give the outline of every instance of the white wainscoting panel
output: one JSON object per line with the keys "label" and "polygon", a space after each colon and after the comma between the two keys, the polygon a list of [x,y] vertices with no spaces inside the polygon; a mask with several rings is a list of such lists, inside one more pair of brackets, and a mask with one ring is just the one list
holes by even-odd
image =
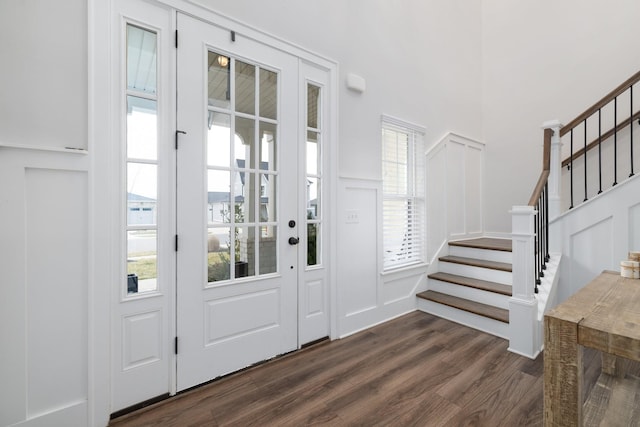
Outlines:
{"label": "white wainscoting panel", "polygon": [[466,191],[465,186],[466,182],[465,173],[465,167],[466,163],[465,158],[465,145],[453,140],[448,140],[447,145],[447,163],[446,190],[448,202],[446,207],[448,220],[450,239],[462,238],[466,235],[465,212],[465,204]]}
{"label": "white wainscoting panel", "polygon": [[443,243],[448,240],[447,190],[446,184],[447,158],[447,147],[445,143],[439,144],[427,154],[426,169],[426,180],[427,196],[426,211],[427,219],[426,223],[427,235],[427,260],[433,264],[435,255],[439,250]]}
{"label": "white wainscoting panel", "polygon": [[570,239],[570,250],[572,255],[569,261],[571,283],[568,289],[572,294],[579,290],[579,284],[586,284],[601,273],[604,269],[610,269],[613,264],[613,221],[612,217],[608,217],[586,228],[571,234]]}
{"label": "white wainscoting panel", "polygon": [[477,234],[479,235],[483,233],[483,203],[483,148],[480,144],[476,145],[467,144],[465,147],[465,207],[465,232],[468,234]]}
{"label": "white wainscoting panel", "polygon": [[558,304],[584,286],[605,269],[616,271],[620,271],[620,261],[626,259],[629,251],[640,243],[640,176],[636,175],[613,188],[562,214],[550,224],[550,240],[552,252],[563,252],[563,261],[560,267],[560,275],[558,293]]}
{"label": "white wainscoting panel", "polygon": [[87,176],[85,172],[27,168],[25,172],[26,246],[26,295],[28,406],[28,418],[34,417],[87,398],[88,324],[87,298],[88,232]]}
{"label": "white wainscoting panel", "polygon": [[88,190],[87,157],[64,153],[14,148],[0,148],[0,219],[0,341],[2,345],[0,371],[0,425],[87,425],[89,324],[88,284]]}
{"label": "white wainscoting panel", "polygon": [[349,178],[341,178],[340,183],[338,210],[338,252],[337,261],[338,283],[338,317],[337,322],[338,336],[343,337],[386,321],[416,309],[416,288],[425,282],[426,264],[382,274],[382,200],[381,181]]}
{"label": "white wainscoting panel", "polygon": [[436,256],[448,240],[457,240],[482,236],[484,232],[483,207],[484,175],[484,144],[449,132],[426,152],[427,181],[426,185],[427,223],[427,259],[431,264],[436,260]]}
{"label": "white wainscoting panel", "polygon": [[629,208],[629,249],[633,251],[640,251],[640,203],[634,205]]}
{"label": "white wainscoting panel", "polygon": [[[350,185],[343,189],[343,203],[339,208],[340,219],[338,224],[339,230],[338,236],[339,242],[338,270],[342,312],[345,317],[352,316],[377,307],[378,303],[377,277],[378,241],[377,237],[379,232],[377,219],[378,205],[378,196],[377,185],[372,188]],[[347,219],[347,215],[357,212],[357,221]]]}
{"label": "white wainscoting panel", "polygon": [[398,275],[387,275],[383,277],[382,292],[383,304],[386,305],[400,302],[416,298],[417,289],[426,282],[426,275],[421,272],[412,272],[411,274],[406,276]]}

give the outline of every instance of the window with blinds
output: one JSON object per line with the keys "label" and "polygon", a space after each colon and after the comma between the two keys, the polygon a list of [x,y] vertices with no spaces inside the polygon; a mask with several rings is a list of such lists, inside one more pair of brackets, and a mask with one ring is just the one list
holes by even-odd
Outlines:
{"label": "window with blinds", "polygon": [[423,139],[424,131],[416,126],[383,116],[382,128],[383,216],[383,269],[387,270],[423,262],[425,234],[425,196],[424,143]]}

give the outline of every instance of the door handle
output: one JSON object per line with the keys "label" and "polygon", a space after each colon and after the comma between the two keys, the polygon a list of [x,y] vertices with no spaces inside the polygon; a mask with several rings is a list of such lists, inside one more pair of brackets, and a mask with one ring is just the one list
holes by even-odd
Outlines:
{"label": "door handle", "polygon": [[299,238],[294,237],[290,237],[288,240],[288,243],[291,245],[297,245],[299,242]]}

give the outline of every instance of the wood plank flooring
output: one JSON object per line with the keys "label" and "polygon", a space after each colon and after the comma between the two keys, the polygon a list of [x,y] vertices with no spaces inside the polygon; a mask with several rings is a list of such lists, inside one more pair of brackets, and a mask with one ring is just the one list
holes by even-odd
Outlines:
{"label": "wood plank flooring", "polygon": [[354,426],[541,426],[543,410],[543,368],[542,355],[534,361],[508,352],[506,340],[492,336],[422,312],[417,311],[344,339],[317,345],[221,379],[112,421],[111,426],[303,426],[311,425]]}

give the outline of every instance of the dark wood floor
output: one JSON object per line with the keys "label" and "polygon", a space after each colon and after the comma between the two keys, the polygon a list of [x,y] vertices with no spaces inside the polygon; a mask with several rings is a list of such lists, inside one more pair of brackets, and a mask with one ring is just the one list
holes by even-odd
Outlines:
{"label": "dark wood floor", "polygon": [[534,361],[508,352],[505,340],[420,312],[415,312],[344,339],[318,345],[221,379],[112,421],[113,426],[282,426],[328,425],[333,426],[542,426],[543,356]]}

